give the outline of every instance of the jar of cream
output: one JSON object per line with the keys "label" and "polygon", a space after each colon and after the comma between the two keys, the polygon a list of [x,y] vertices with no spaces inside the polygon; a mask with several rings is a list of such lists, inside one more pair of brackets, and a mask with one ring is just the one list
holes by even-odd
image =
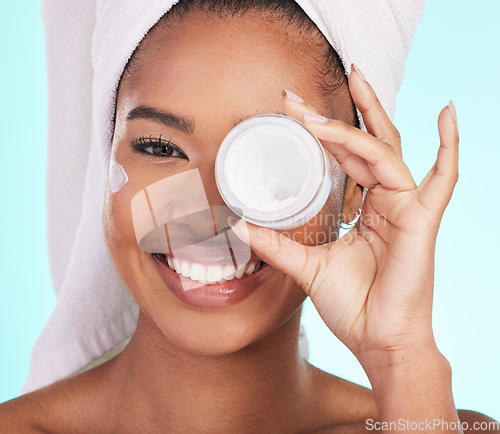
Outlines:
{"label": "jar of cream", "polygon": [[265,114],[249,118],[236,125],[226,136],[220,146],[215,162],[215,176],[218,189],[224,201],[232,211],[245,220],[256,225],[277,229],[291,229],[303,225],[316,216],[326,202],[332,185],[331,168],[329,160],[320,142],[303,124],[288,116],[273,114]]}

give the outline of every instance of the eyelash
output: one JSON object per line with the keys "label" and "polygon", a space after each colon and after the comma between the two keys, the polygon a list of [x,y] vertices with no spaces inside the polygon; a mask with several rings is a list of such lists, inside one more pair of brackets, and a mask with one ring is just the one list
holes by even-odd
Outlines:
{"label": "eyelash", "polygon": [[[144,137],[144,136],[131,140],[130,144],[133,149],[138,152],[142,154],[147,154],[153,158],[164,157],[172,158],[188,159],[186,155],[175,145],[169,140],[167,141],[161,139],[161,134],[157,139],[152,137],[152,135],[148,137]],[[154,154],[156,153],[152,152],[154,148],[162,148],[160,147],[166,148],[168,153],[170,150],[170,155]],[[151,152],[146,150],[151,147]],[[182,155],[174,155],[177,153]]]}

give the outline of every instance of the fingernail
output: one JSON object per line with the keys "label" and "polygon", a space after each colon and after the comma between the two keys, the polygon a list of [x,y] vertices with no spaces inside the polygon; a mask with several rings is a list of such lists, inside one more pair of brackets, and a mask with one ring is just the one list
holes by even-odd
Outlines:
{"label": "fingernail", "polygon": [[452,119],[456,124],[457,122],[457,115],[455,106],[452,100],[450,100],[449,105],[449,112]]}
{"label": "fingernail", "polygon": [[238,221],[235,217],[230,216],[227,220],[232,230],[238,238],[240,238],[243,242],[248,243],[248,239],[243,233],[236,225]]}
{"label": "fingernail", "polygon": [[292,101],[296,103],[304,103],[304,100],[300,97],[294,93],[286,89],[284,89],[282,93],[282,94]]}
{"label": "fingernail", "polygon": [[323,116],[311,113],[303,113],[303,117],[305,122],[321,124],[326,123],[329,119]]}
{"label": "fingernail", "polygon": [[366,78],[362,71],[353,63],[352,62],[352,67],[357,73],[363,81],[367,82]]}

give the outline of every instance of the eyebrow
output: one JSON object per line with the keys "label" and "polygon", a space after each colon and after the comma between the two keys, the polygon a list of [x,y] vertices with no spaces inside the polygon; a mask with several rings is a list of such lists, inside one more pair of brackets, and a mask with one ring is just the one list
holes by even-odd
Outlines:
{"label": "eyebrow", "polygon": [[168,112],[151,107],[144,106],[140,106],[131,110],[128,114],[126,120],[128,121],[136,119],[141,119],[152,120],[162,124],[165,126],[174,128],[189,134],[193,133],[195,128],[194,121],[181,117],[180,117]]}
{"label": "eyebrow", "polygon": [[[126,118],[127,121],[138,119],[142,119],[151,120],[162,124],[165,126],[177,129],[188,134],[192,134],[195,129],[195,122],[190,119],[181,117],[169,112],[151,107],[145,106],[140,106],[131,110],[128,114]],[[283,111],[272,111],[268,113],[286,115]],[[233,127],[244,120],[243,117],[235,122]]]}

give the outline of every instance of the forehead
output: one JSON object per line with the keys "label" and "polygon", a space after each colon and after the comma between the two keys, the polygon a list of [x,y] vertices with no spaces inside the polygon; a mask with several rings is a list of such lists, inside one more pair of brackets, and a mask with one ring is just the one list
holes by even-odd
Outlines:
{"label": "forehead", "polygon": [[259,17],[247,17],[222,20],[203,15],[189,15],[179,23],[169,28],[158,26],[141,43],[138,58],[134,64],[131,80],[125,79],[120,87],[119,99],[125,95],[129,104],[146,104],[158,106],[167,102],[183,112],[192,111],[194,105],[205,106],[210,102],[212,113],[216,108],[232,111],[244,102],[247,107],[255,106],[256,111],[263,104],[280,103],[282,88],[301,89],[311,88],[312,78],[315,74],[314,57],[306,56],[310,51],[306,49],[307,43],[279,24]]}

